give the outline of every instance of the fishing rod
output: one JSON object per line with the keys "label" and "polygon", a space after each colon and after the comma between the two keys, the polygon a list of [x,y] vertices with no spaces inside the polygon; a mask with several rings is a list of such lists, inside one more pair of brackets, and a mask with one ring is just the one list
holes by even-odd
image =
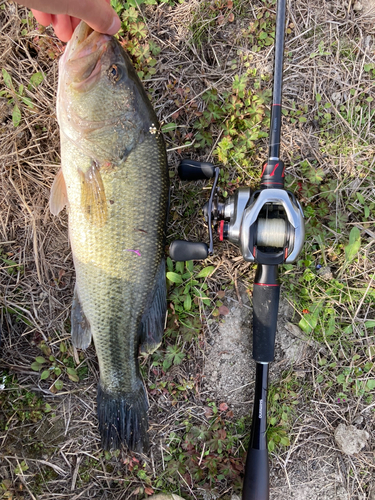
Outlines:
{"label": "fishing rod", "polygon": [[220,241],[227,239],[240,248],[244,261],[257,263],[253,289],[253,358],[256,363],[255,391],[250,441],[246,460],[242,500],[269,500],[269,467],[267,443],[267,400],[269,363],[273,361],[280,293],[278,270],[279,264],[295,262],[302,249],[305,234],[302,208],[293,193],[284,189],[284,164],[280,157],[281,117],[281,107],[286,7],[286,0],[277,0],[273,93],[270,127],[268,160],[263,164],[259,189],[253,192],[247,187],[241,187],[224,203],[219,202],[217,186],[220,169],[211,164],[184,159],[178,167],[179,175],[182,180],[214,179],[210,197],[203,210],[208,225],[209,243],[176,240],[171,243],[169,251],[171,258],[176,261],[199,260],[206,258],[213,253],[213,226],[217,227]]}

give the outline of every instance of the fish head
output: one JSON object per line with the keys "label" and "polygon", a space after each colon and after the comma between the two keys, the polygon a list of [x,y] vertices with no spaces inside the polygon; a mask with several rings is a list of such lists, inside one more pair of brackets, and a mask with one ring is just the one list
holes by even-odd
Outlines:
{"label": "fish head", "polygon": [[115,38],[92,30],[86,23],[80,22],[59,63],[59,81],[57,103],[57,114],[61,131],[85,153],[95,158],[100,164],[104,161],[118,161],[125,159],[136,143],[142,139],[144,132],[150,128],[152,120],[149,110],[150,104],[139,80],[128,56]]}

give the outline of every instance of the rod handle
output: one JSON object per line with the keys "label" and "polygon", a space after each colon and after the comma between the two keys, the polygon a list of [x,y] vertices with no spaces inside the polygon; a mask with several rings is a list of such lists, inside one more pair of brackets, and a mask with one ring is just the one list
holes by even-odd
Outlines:
{"label": "rod handle", "polygon": [[253,292],[253,358],[256,362],[267,363],[273,361],[274,357],[275,336],[276,332],[280,289],[280,285],[267,285],[254,283]]}
{"label": "rod handle", "polygon": [[269,500],[269,470],[268,453],[267,449],[260,450],[252,448],[248,450],[245,468],[245,475],[242,494],[242,500]]}
{"label": "rod handle", "polygon": [[183,159],[179,165],[178,169],[178,173],[181,180],[185,180],[190,181],[194,180],[207,179],[211,178],[215,176],[215,166],[208,162],[199,162],[194,160],[188,159]]}
{"label": "rod handle", "polygon": [[169,254],[172,260],[177,261],[202,260],[206,259],[209,252],[207,244],[203,242],[192,242],[184,240],[174,240],[171,244],[169,248]]}

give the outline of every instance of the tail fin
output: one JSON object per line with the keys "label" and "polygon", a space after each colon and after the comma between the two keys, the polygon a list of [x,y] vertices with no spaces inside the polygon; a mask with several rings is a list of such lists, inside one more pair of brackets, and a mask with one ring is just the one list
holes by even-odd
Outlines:
{"label": "tail fin", "polygon": [[149,446],[148,433],[148,419],[147,415],[148,403],[146,392],[142,381],[140,380],[139,386],[135,392],[129,393],[114,393],[106,392],[98,383],[97,402],[97,409],[98,413],[99,429],[101,436],[101,442],[103,450],[120,449],[122,445],[126,445],[129,449],[140,453],[146,452]]}

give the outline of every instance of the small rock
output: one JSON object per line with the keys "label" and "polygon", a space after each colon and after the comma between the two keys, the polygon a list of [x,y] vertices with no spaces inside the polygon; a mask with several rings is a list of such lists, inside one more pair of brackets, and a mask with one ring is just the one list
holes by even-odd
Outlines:
{"label": "small rock", "polygon": [[327,267],[323,267],[318,270],[317,274],[322,278],[329,281],[333,279],[333,275],[331,270],[329,266],[325,266]]}
{"label": "small rock", "polygon": [[352,455],[360,452],[361,449],[366,445],[368,440],[370,436],[366,431],[358,429],[352,425],[347,426],[344,424],[339,424],[335,431],[334,435],[336,443],[340,450],[344,453],[348,455]]}
{"label": "small rock", "polygon": [[359,415],[353,420],[353,424],[360,425],[363,423],[364,419],[365,418],[361,415]]}
{"label": "small rock", "polygon": [[337,106],[341,103],[342,97],[341,93],[339,92],[333,92],[331,96],[332,99],[336,105]]}
{"label": "small rock", "polygon": [[362,2],[356,1],[353,6],[353,10],[358,12],[364,9],[363,8],[363,7],[361,3]]}

